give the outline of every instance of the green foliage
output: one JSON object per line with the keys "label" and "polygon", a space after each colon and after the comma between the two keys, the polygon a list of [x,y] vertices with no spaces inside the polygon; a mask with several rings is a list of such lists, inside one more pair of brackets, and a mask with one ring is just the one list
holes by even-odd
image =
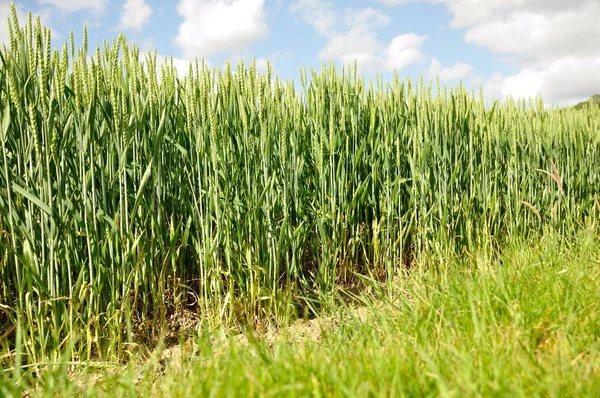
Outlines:
{"label": "green foliage", "polygon": [[10,48],[0,51],[0,108],[2,112],[0,185],[0,343],[7,353],[0,360],[19,375],[20,365],[56,360],[66,352],[72,361],[104,360],[127,357],[133,342],[157,338],[170,317],[189,304],[208,322],[231,325],[271,318],[276,322],[311,309],[316,299],[331,296],[340,284],[356,281],[357,274],[388,279],[423,255],[436,258],[479,250],[494,251],[507,237],[536,237],[546,228],[566,237],[597,220],[600,206],[593,202],[600,186],[600,109],[564,113],[545,109],[542,101],[496,103],[490,108],[463,88],[438,88],[435,97],[431,86],[395,79],[386,86],[380,81],[367,85],[355,72],[324,65],[321,72],[300,70],[301,88],[272,76],[270,64],[266,74],[256,74],[256,65],[211,70],[202,62],[195,62],[186,77],[179,77],[171,62],[157,66],[155,53],[140,57],[139,48],[129,45],[123,36],[88,55],[84,29],[84,47],[75,51],[74,39],[60,51],[51,49],[49,29],[31,21],[20,29],[15,12],[10,24]]}
{"label": "green foliage", "polygon": [[575,109],[585,109],[588,105],[595,106],[600,106],[600,95],[593,95],[589,100],[582,102],[579,103],[574,106]]}

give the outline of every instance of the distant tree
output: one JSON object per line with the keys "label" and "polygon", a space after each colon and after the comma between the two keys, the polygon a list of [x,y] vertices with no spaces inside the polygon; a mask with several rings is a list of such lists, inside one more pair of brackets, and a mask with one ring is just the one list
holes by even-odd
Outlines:
{"label": "distant tree", "polygon": [[587,104],[591,102],[599,106],[600,106],[600,94],[596,94],[586,101],[579,103],[573,107],[577,108],[575,109],[581,109],[585,107],[586,105]]}

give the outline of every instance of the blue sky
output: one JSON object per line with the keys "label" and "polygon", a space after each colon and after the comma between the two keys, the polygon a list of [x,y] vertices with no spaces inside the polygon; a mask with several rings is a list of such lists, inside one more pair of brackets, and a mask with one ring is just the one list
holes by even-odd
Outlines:
{"label": "blue sky", "polygon": [[[320,67],[321,62],[335,61],[339,66],[359,59],[360,72],[369,77],[379,73],[388,79],[396,69],[402,77],[439,77],[445,84],[454,85],[461,81],[468,87],[475,89],[482,85],[487,98],[526,97],[542,94],[548,103],[565,105],[580,101],[600,92],[600,46],[596,45],[600,32],[600,1],[594,0],[231,0],[16,0],[16,5],[23,21],[28,10],[41,16],[43,23],[51,28],[56,46],[66,39],[72,29],[80,42],[83,23],[87,25],[91,47],[116,37],[120,31],[146,51],[155,49],[160,56],[172,56],[183,74],[190,60],[204,57],[214,66],[222,66],[226,59],[236,62],[256,57],[260,68],[264,69],[266,59],[270,60],[276,73],[282,78],[297,78],[299,67]],[[10,12],[9,0],[0,0],[0,16],[4,21]],[[6,40],[7,28],[1,27],[0,39]]]}

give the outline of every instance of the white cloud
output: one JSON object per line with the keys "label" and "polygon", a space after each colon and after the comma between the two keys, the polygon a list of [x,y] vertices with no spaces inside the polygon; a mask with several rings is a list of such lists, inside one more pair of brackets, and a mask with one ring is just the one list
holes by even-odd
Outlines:
{"label": "white cloud", "polygon": [[108,0],[38,0],[38,3],[45,5],[51,5],[57,8],[66,13],[70,13],[78,11],[87,10],[93,11],[99,13],[103,13],[107,4]]}
{"label": "white cloud", "polygon": [[418,35],[411,33],[394,37],[387,47],[385,52],[388,69],[393,70],[391,69],[401,70],[410,65],[419,62],[424,59],[424,55],[420,51],[423,44],[426,39],[426,35]]}
{"label": "white cloud", "polygon": [[195,57],[201,58],[223,53],[241,52],[255,41],[265,38],[270,33],[266,23],[265,0],[180,0],[176,10],[184,18],[184,22],[179,26],[179,33],[174,40],[181,49],[185,58],[191,59]]}
{"label": "white cloud", "polygon": [[506,16],[489,19],[482,23],[478,23],[469,27],[465,34],[465,40],[486,48],[495,53],[511,55],[519,62],[529,65],[543,65],[561,58],[577,56],[584,57],[591,55],[600,55],[600,48],[597,44],[597,38],[600,34],[600,27],[597,23],[600,19],[600,2],[588,2],[579,7],[553,11],[529,9],[517,9]]}
{"label": "white cloud", "polygon": [[485,93],[489,99],[502,99],[506,96],[503,93],[503,85],[506,78],[499,72],[494,72],[490,78],[486,81],[484,85]]}
{"label": "white cloud", "polygon": [[[600,80],[597,76],[600,48],[597,44],[600,36],[600,1],[594,0],[420,0],[446,5],[452,16],[451,27],[464,30],[465,41],[486,49],[511,62],[518,71],[511,76],[494,75],[486,84],[487,89],[495,89],[500,96],[531,96],[542,94],[547,102],[560,103],[574,102],[600,92]],[[401,0],[376,0],[389,6],[406,2]]]}
{"label": "white cloud", "polygon": [[427,36],[421,36],[411,33],[398,35],[387,44],[380,41],[377,35],[377,30],[386,26],[391,22],[390,17],[378,10],[371,8],[354,9],[346,8],[342,15],[335,11],[332,2],[317,0],[297,0],[290,6],[290,12],[299,15],[306,23],[311,24],[319,35],[323,36],[328,40],[319,54],[320,58],[326,60],[338,60],[345,64],[352,64],[356,59],[360,72],[378,72],[402,69],[409,65],[420,61],[424,58],[420,50]]}
{"label": "white cloud", "polygon": [[378,28],[387,26],[391,21],[390,17],[378,10],[370,8],[364,8],[359,10],[351,9],[345,9],[343,20],[344,24],[354,30],[368,34],[369,33]]}
{"label": "white cloud", "polygon": [[581,99],[588,98],[595,93],[600,92],[600,57],[590,57],[586,58],[569,58],[556,61],[542,69],[532,69],[526,68],[515,74],[507,76],[496,74],[488,81],[487,89],[494,90],[502,99],[510,96],[514,98],[527,98],[542,94],[548,104],[568,105],[579,102]]}
{"label": "white cloud", "polygon": [[330,33],[337,23],[337,16],[332,2],[319,0],[296,0],[290,7],[290,14],[300,14],[303,20],[308,24],[312,25],[319,34],[324,35]]}
{"label": "white cloud", "polygon": [[[479,13],[468,14],[464,8],[458,8],[457,4],[476,0],[459,0],[449,6],[454,14],[453,24],[466,28],[465,40],[508,58],[521,70],[515,74],[504,77],[499,94],[503,96],[529,97],[541,94],[548,103],[570,104],[600,92],[600,48],[597,44],[597,39],[600,35],[600,2],[593,0],[523,0],[519,1],[497,0],[488,2]],[[501,79],[496,75],[494,85]]]}
{"label": "white cloud", "polygon": [[454,66],[448,67],[443,67],[439,60],[435,58],[433,58],[427,73],[432,78],[439,77],[440,81],[450,81],[463,80],[468,77],[470,77],[473,71],[473,67],[469,64],[464,62],[457,62]]}
{"label": "white cloud", "polygon": [[389,24],[389,18],[380,12],[372,9],[365,9],[357,11],[347,9],[341,21],[343,25],[346,29],[342,32],[329,33],[327,42],[324,48],[319,52],[319,57],[326,60],[331,60],[336,59],[341,61],[346,64],[353,63],[355,59],[358,61],[359,66],[365,70],[370,71],[379,69],[383,66],[384,60],[381,54],[383,47],[379,42],[376,34],[374,30],[375,26],[384,26]]}
{"label": "white cloud", "polygon": [[143,0],[127,0],[123,5],[120,21],[118,25],[118,29],[129,30],[135,30],[140,31],[148,20],[153,12],[152,8]]}
{"label": "white cloud", "polygon": [[517,74],[506,77],[501,83],[502,94],[506,97],[509,96],[516,98],[528,98],[536,96],[541,90],[546,83],[543,71],[538,71],[527,69],[525,69]]}

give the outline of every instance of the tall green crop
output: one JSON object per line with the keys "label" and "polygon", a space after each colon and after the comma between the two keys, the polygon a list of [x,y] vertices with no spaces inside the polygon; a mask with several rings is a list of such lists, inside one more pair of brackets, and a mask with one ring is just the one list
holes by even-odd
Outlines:
{"label": "tall green crop", "polygon": [[273,77],[270,64],[266,74],[257,74],[255,61],[222,71],[195,60],[186,76],[178,76],[171,60],[157,65],[156,54],[142,54],[122,36],[88,55],[86,33],[83,48],[76,49],[73,35],[58,51],[50,45],[50,31],[32,20],[20,28],[13,6],[10,46],[0,51],[0,104],[2,115],[0,170],[0,334],[17,365],[53,359],[70,346],[74,360],[123,357],[130,343],[158,333],[171,316],[187,304],[211,322],[248,322],[301,310],[313,300],[362,274],[384,279],[419,258],[498,248],[507,237],[533,237],[550,228],[565,236],[597,223],[600,207],[594,201],[600,186],[600,111],[592,106],[582,110],[545,109],[541,98],[529,103],[509,100],[489,106],[464,88],[433,87],[399,80],[367,84],[353,68],[338,70],[333,64],[316,71],[300,70],[300,85]]}

